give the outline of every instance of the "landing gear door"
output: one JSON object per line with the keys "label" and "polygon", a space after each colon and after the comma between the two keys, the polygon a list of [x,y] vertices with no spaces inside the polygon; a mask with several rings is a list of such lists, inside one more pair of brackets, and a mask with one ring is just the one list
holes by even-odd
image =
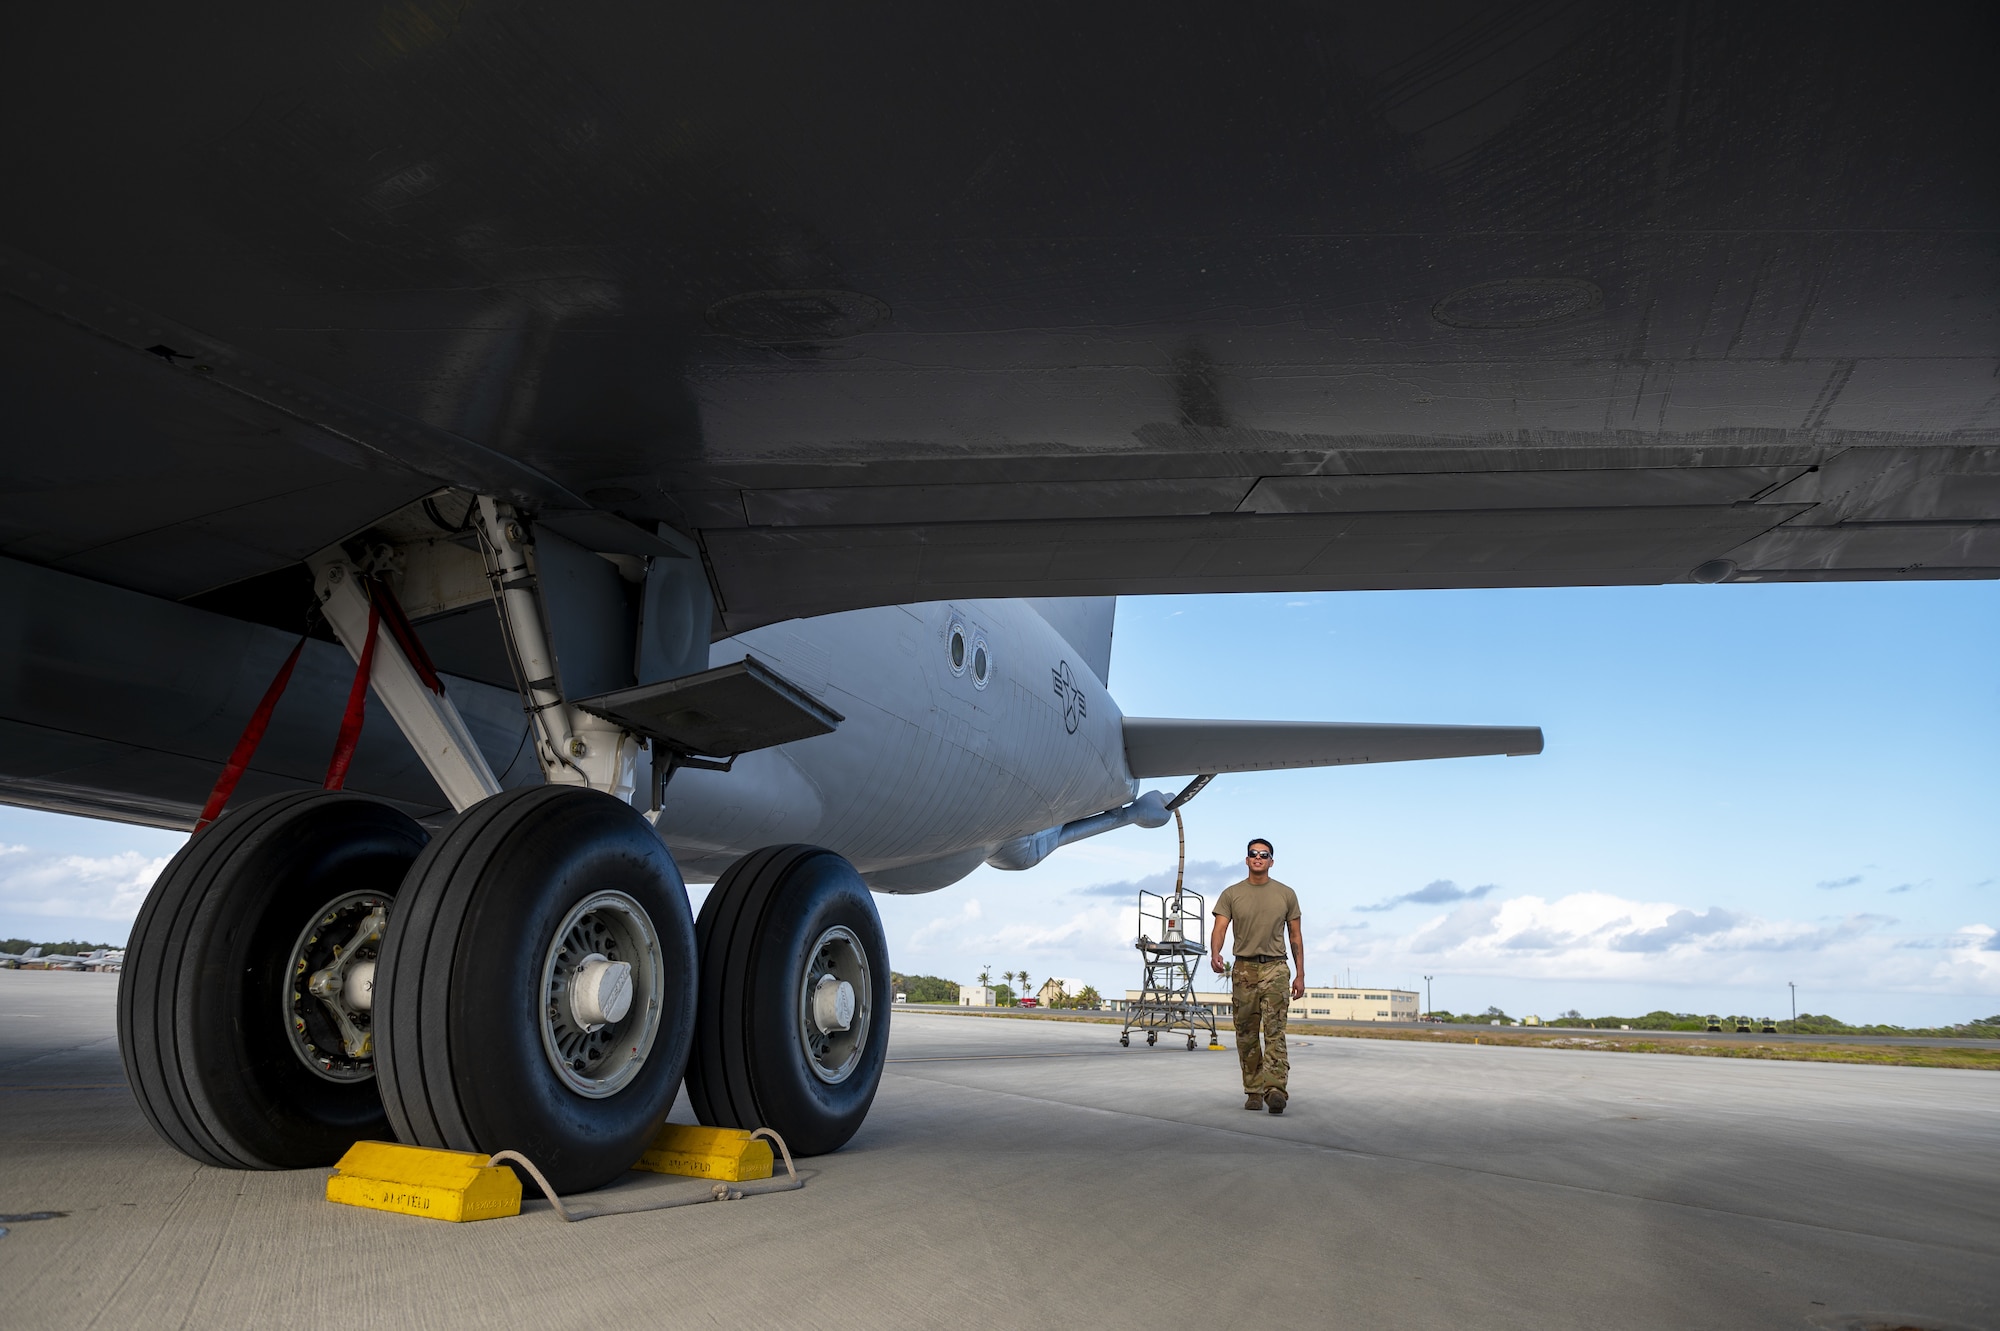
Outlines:
{"label": "landing gear door", "polygon": [[[650,561],[641,591],[634,658],[635,683],[642,685],[703,672],[709,668],[714,603],[703,562],[690,550],[686,558],[653,557]],[[680,545],[679,536],[663,531],[662,538]]]}

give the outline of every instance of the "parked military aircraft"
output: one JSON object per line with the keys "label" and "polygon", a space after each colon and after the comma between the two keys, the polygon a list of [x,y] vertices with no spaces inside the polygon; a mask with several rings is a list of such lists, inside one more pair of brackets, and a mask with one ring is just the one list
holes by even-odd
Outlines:
{"label": "parked military aircraft", "polygon": [[[203,9],[47,9],[10,44],[0,318],[9,484],[0,517],[0,799],[190,827],[228,766],[236,796],[161,877],[135,927],[120,1028],[134,1090],[160,1132],[197,1159],[252,1167],[319,1162],[367,1131],[434,1145],[522,1148],[572,1187],[626,1164],[682,1077],[710,1122],[773,1122],[810,1150],[838,1145],[873,1091],[887,972],[868,891],[933,888],[983,861],[1021,867],[1106,821],[1160,816],[1131,780],[1424,750],[1437,736],[1234,729],[1116,717],[1083,598],[1161,592],[1962,577],[2000,574],[2000,399],[1994,393],[2000,105],[1989,93],[1990,6],[1827,13],[1675,4],[801,10],[596,5],[289,10],[229,1]],[[691,920],[675,857],[719,881]],[[379,704],[354,734],[354,658]],[[258,703],[303,632],[282,702]]]}
{"label": "parked military aircraft", "polygon": [[0,953],[0,965],[16,968],[23,964],[42,969],[78,971],[117,971],[122,969],[125,953],[124,949],[97,948],[82,954],[44,954],[40,947],[30,947],[22,955]]}
{"label": "parked military aircraft", "polygon": [[31,946],[19,954],[0,952],[0,968],[17,969],[25,965],[32,969],[80,971],[99,968],[109,954],[101,949],[82,955],[55,953],[45,953],[41,946]]}

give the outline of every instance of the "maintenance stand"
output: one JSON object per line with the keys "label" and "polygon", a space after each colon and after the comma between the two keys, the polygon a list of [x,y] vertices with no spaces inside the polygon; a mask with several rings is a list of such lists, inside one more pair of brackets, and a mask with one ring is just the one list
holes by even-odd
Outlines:
{"label": "maintenance stand", "polygon": [[[1148,1045],[1156,1044],[1161,1032],[1187,1031],[1187,1049],[1196,1049],[1198,1032],[1207,1031],[1210,1048],[1220,1047],[1213,1008],[1196,1000],[1194,986],[1195,968],[1207,952],[1199,936],[1206,915],[1203,895],[1177,888],[1171,897],[1145,891],[1139,893],[1140,935],[1135,945],[1142,955],[1144,972],[1141,995],[1128,1011],[1119,1044],[1129,1047],[1132,1032],[1145,1030]],[[1189,920],[1194,921],[1196,938],[1187,938]]]}

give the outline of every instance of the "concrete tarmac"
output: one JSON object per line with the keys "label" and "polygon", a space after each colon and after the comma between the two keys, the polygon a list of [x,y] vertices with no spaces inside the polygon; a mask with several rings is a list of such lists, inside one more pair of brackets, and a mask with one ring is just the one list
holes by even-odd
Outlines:
{"label": "concrete tarmac", "polygon": [[154,1138],[125,1087],[113,1036],[114,975],[0,971],[0,1213],[66,1212],[54,1219],[0,1219],[0,1326],[154,1327],[801,1326],[1523,1328],[2000,1327],[2000,1077],[1988,1072],[1680,1058],[1561,1050],[1295,1037],[1291,1108],[1282,1116],[1244,1112],[1233,1056],[1171,1044],[1120,1050],[1107,1027],[896,1013],[890,1066],[868,1123],[846,1150],[815,1160],[804,1191],[565,1225],[542,1204],[517,1218],[454,1226],[324,1203],[324,1170],[248,1174],[197,1167]]}

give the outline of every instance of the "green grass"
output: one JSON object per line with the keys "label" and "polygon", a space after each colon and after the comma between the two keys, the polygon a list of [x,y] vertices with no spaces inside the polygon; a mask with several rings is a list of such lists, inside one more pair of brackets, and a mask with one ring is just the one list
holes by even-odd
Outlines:
{"label": "green grass", "polygon": [[[1750,1039],[1718,1041],[1649,1038],[1642,1032],[1605,1032],[1592,1036],[1515,1027],[1482,1029],[1451,1025],[1425,1030],[1359,1028],[1293,1021],[1288,1027],[1290,1034],[1322,1037],[1555,1048],[1587,1052],[1626,1053],[2000,1071],[2000,1049],[1987,1044],[1951,1046],[1761,1043]],[[1017,1009],[972,1009],[940,1006],[926,1010],[962,1015],[1033,1020],[1057,1020],[1123,1026],[1121,1016],[1088,1012],[1045,1012]],[[1217,1029],[1227,1031],[1228,1023],[1219,1021]]]}
{"label": "green grass", "polygon": [[1302,1023],[1291,1026],[1296,1033],[1351,1038],[1555,1048],[1583,1051],[1900,1066],[2000,1070],[2000,1048],[1972,1046],[1858,1045],[1757,1042],[1751,1039],[1712,1042],[1700,1040],[1647,1038],[1637,1031],[1586,1035],[1532,1032],[1519,1027],[1484,1031],[1449,1028],[1425,1031],[1336,1028]]}

